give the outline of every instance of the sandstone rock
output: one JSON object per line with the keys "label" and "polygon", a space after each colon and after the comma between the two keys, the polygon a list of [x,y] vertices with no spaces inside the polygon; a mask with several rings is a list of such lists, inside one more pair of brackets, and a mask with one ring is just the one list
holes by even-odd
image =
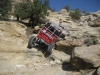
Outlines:
{"label": "sandstone rock", "polygon": [[83,38],[84,34],[81,30],[75,29],[70,29],[74,31],[70,31],[70,36],[75,39],[79,39]]}
{"label": "sandstone rock", "polygon": [[89,17],[87,16],[81,16],[80,21],[82,22],[87,21]]}
{"label": "sandstone rock", "polygon": [[95,14],[98,16],[100,16],[100,9],[99,11],[92,13]]}
{"label": "sandstone rock", "polygon": [[93,27],[100,27],[100,17],[99,17],[94,20],[89,22],[89,25]]}
{"label": "sandstone rock", "polygon": [[63,27],[65,30],[69,30],[70,28],[71,23],[70,25],[70,23],[66,23],[62,22],[64,23],[59,23],[59,26]]}
{"label": "sandstone rock", "polygon": [[80,42],[77,40],[78,41],[74,40],[74,41],[70,39],[66,39],[68,40],[62,40],[57,42],[56,45],[56,49],[59,50],[63,51],[68,54],[70,55],[73,49],[74,48],[80,46]]}
{"label": "sandstone rock", "polygon": [[88,26],[88,22],[86,21],[83,22],[84,26]]}
{"label": "sandstone rock", "polygon": [[53,61],[50,61],[50,65],[54,66],[55,65],[57,64]]}
{"label": "sandstone rock", "polygon": [[70,62],[70,57],[72,56],[67,54],[63,51],[54,50],[53,53],[54,57],[52,58],[55,58],[55,63],[56,61],[59,65],[60,64],[65,61],[68,62]]}
{"label": "sandstone rock", "polygon": [[70,72],[70,71],[65,74],[67,75],[83,75],[81,73],[77,72]]}
{"label": "sandstone rock", "polygon": [[71,62],[74,67],[78,69],[87,69],[95,67],[99,67],[100,65],[100,44],[96,45],[93,45],[88,47],[82,46],[84,47],[76,47],[73,52],[71,58]]}
{"label": "sandstone rock", "polygon": [[97,30],[92,28],[88,28],[86,32],[87,35],[91,37],[99,37],[100,36],[98,31]]}
{"label": "sandstone rock", "polygon": [[96,17],[91,14],[92,15],[87,16],[89,17],[88,20],[92,21],[96,19],[98,17]]}
{"label": "sandstone rock", "polygon": [[83,75],[97,75],[95,73],[96,69],[88,69],[84,70],[80,70],[80,71],[82,74]]}
{"label": "sandstone rock", "polygon": [[33,30],[33,33],[37,34],[40,28],[39,26],[35,26]]}
{"label": "sandstone rock", "polygon": [[[59,19],[59,22],[62,23],[65,22],[65,23],[69,23],[69,21],[71,20],[71,17],[70,16],[64,17],[64,16],[59,16],[58,20]],[[60,19],[59,18],[60,18]]]}
{"label": "sandstone rock", "polygon": [[95,72],[95,70],[92,71],[86,74],[87,75],[96,75]]}
{"label": "sandstone rock", "polygon": [[21,23],[16,22],[12,22],[2,21],[0,25],[1,30],[0,33],[0,51],[4,51],[19,52],[23,52],[27,47],[27,41],[26,30],[25,32],[26,27],[25,26],[20,24]]}
{"label": "sandstone rock", "polygon": [[60,15],[61,14],[68,16],[69,15],[69,11],[68,13],[66,9],[61,9],[60,11]]}
{"label": "sandstone rock", "polygon": [[100,44],[99,39],[100,38],[91,37],[89,38],[88,36],[88,38],[84,40],[84,44],[86,44],[88,46],[93,45]]}
{"label": "sandstone rock", "polygon": [[34,28],[35,30],[39,30],[39,26],[35,26]]}
{"label": "sandstone rock", "polygon": [[79,26],[83,26],[83,22],[79,22]]}
{"label": "sandstone rock", "polygon": [[58,25],[59,25],[59,19],[57,19],[57,18],[53,16],[54,17],[48,17],[46,18],[50,20],[48,21],[52,21]]}
{"label": "sandstone rock", "polygon": [[68,12],[67,11],[66,9],[62,9],[61,8],[60,13],[64,12]]}
{"label": "sandstone rock", "polygon": [[100,66],[97,70],[97,75],[100,75]]}
{"label": "sandstone rock", "polygon": [[47,12],[51,13],[52,11],[51,10],[47,10]]}

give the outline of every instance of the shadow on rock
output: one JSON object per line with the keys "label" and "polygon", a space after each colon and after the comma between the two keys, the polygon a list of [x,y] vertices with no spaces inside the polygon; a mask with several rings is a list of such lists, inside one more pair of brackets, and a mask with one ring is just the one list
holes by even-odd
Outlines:
{"label": "shadow on rock", "polygon": [[77,71],[71,64],[70,62],[63,62],[62,65],[62,69],[66,71]]}
{"label": "shadow on rock", "polygon": [[65,53],[69,55],[71,55],[73,50],[76,46],[68,46],[70,47],[64,46],[56,46],[56,48],[55,49],[59,51],[63,51]]}

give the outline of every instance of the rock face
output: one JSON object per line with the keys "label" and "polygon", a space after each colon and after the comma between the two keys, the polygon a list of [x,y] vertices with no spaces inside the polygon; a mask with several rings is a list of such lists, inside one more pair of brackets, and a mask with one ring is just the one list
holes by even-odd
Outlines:
{"label": "rock face", "polygon": [[82,46],[84,47],[76,47],[73,52],[71,57],[71,61],[72,65],[78,69],[84,69],[95,68],[100,66],[100,44],[96,45],[93,45],[88,47]]}
{"label": "rock face", "polygon": [[97,75],[100,75],[100,66],[97,70]]}
{"label": "rock face", "polygon": [[80,19],[82,22],[88,20],[89,17],[87,16],[82,16]]}
{"label": "rock face", "polygon": [[26,27],[23,25],[19,23],[15,22],[9,22],[3,21],[1,22],[0,23],[0,51],[4,51],[17,52],[21,52],[27,48],[27,41],[26,30],[25,32]]}
{"label": "rock face", "polygon": [[95,14],[98,16],[100,16],[100,9],[99,11],[92,13]]}
{"label": "rock face", "polygon": [[65,17],[65,15],[68,16],[69,14],[66,9],[61,9],[60,12],[61,15],[62,13]]}
{"label": "rock face", "polygon": [[90,22],[89,23],[90,26],[95,27],[100,27],[100,17],[98,17],[98,18]]}
{"label": "rock face", "polygon": [[[80,72],[76,72],[70,71],[72,72],[67,71],[63,71],[66,70],[64,69],[71,70],[69,69],[74,70],[74,68],[68,64],[65,64],[70,66],[65,66],[64,64],[62,67],[62,62],[65,61],[69,62],[70,60],[70,55],[67,55],[66,57],[66,53],[55,50],[53,57],[52,55],[47,58],[45,58],[45,51],[48,49],[45,47],[43,48],[44,45],[40,45],[34,48],[30,49],[27,48],[27,44],[28,42],[27,38],[28,38],[26,35],[26,28],[23,24],[16,22],[0,21],[0,75],[24,75],[22,74],[27,75],[46,75],[44,74],[49,75],[62,75],[60,74],[67,75],[65,74],[70,75],[81,75],[81,73]],[[36,31],[40,30],[39,29],[39,27],[37,26],[33,29]],[[35,36],[37,36],[37,34],[32,34]],[[51,73],[49,72],[50,70],[51,72]],[[29,30],[28,32],[30,32]]]}
{"label": "rock face", "polygon": [[75,47],[79,47],[82,43],[81,44],[80,40],[73,40],[72,38],[68,38],[67,36],[66,40],[63,40],[59,41],[56,43],[56,47],[55,47],[57,50],[64,51],[66,54],[71,55],[72,51]]}

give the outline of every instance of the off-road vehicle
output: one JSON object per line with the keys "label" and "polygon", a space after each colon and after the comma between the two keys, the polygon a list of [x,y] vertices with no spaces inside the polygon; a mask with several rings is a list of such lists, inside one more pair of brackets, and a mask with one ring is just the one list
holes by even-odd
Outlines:
{"label": "off-road vehicle", "polygon": [[45,43],[43,44],[47,45],[48,49],[47,47],[47,53],[52,54],[52,53],[53,48],[54,50],[55,44],[57,41],[58,40],[61,38],[59,37],[62,33],[62,28],[58,26],[60,25],[58,25],[53,22],[50,22],[48,23],[41,28],[38,33],[37,37],[33,36],[31,36],[28,42],[28,48],[31,48],[35,46],[37,42],[38,43]]}

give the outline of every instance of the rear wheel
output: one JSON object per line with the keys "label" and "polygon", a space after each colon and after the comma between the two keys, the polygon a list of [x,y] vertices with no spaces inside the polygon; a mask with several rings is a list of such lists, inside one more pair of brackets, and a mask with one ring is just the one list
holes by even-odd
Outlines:
{"label": "rear wheel", "polygon": [[28,48],[33,48],[31,47],[35,46],[36,41],[36,37],[35,36],[31,36],[31,37],[28,42]]}
{"label": "rear wheel", "polygon": [[50,43],[49,47],[48,45],[47,53],[50,55],[51,55],[55,46],[55,43]]}

